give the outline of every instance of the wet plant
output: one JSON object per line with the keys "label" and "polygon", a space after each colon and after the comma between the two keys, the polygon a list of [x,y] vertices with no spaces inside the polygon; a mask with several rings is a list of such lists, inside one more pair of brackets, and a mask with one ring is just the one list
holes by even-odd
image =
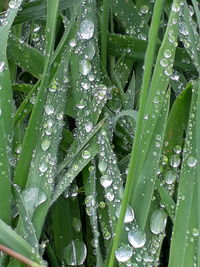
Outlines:
{"label": "wet plant", "polygon": [[200,216],[198,211],[200,204],[200,85],[199,81],[200,63],[199,46],[200,16],[199,4],[197,0],[52,0],[3,0],[0,5],[0,184],[0,266],[5,267],[83,266],[90,267],[148,267],[152,266],[187,267],[200,266]]}

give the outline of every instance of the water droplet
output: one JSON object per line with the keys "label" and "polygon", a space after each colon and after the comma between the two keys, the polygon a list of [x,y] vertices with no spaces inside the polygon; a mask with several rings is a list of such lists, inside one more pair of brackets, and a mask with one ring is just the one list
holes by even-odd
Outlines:
{"label": "water droplet", "polygon": [[[126,211],[124,219],[124,223],[128,223],[133,221],[134,219],[134,211],[131,206],[128,206],[127,210]],[[118,219],[120,215],[120,212],[121,206],[119,206],[116,211],[116,215]]]}
{"label": "water droplet", "polygon": [[85,243],[81,240],[76,239],[76,240],[71,241],[68,245],[64,250],[64,259],[66,264],[69,265],[74,266],[78,265],[82,265],[84,262],[86,258],[87,253],[87,249]]}
{"label": "water droplet", "polygon": [[93,128],[93,124],[90,122],[89,122],[85,124],[85,129],[87,133],[91,132],[91,131]]}
{"label": "water droplet", "polygon": [[43,173],[45,173],[47,171],[48,167],[45,163],[41,163],[39,166],[39,170]]}
{"label": "water droplet", "polygon": [[167,49],[164,51],[164,56],[165,58],[169,58],[173,55],[172,54],[171,50]]}
{"label": "water droplet", "polygon": [[170,159],[170,166],[175,168],[179,166],[181,162],[181,160],[179,156],[177,155],[172,155]]}
{"label": "water droplet", "polygon": [[160,60],[160,63],[162,67],[164,67],[168,66],[169,63],[167,59],[165,58],[164,58]]}
{"label": "water droplet", "polygon": [[91,40],[87,45],[87,52],[85,54],[85,58],[91,60],[94,58],[96,52],[95,45],[94,41]]}
{"label": "water droplet", "polygon": [[79,71],[82,75],[86,76],[91,70],[91,65],[90,61],[89,61],[85,59],[81,60],[80,59],[79,66]]}
{"label": "water droplet", "polygon": [[167,214],[164,210],[160,209],[158,209],[154,211],[151,216],[150,223],[150,228],[151,232],[155,234],[159,234],[163,232],[165,228],[167,220]]}
{"label": "water droplet", "polygon": [[47,200],[47,196],[44,191],[35,186],[31,187],[29,187],[22,191],[22,196],[26,205],[28,211],[31,217],[36,207],[43,203]]}
{"label": "water droplet", "polygon": [[5,68],[5,62],[0,62],[0,72],[3,72]]}
{"label": "water droplet", "polygon": [[99,161],[98,166],[99,169],[101,173],[104,173],[107,169],[107,163],[104,161]]}
{"label": "water droplet", "polygon": [[76,39],[71,39],[69,42],[69,43],[71,47],[75,47],[77,44]]}
{"label": "water droplet", "polygon": [[88,150],[84,150],[82,153],[82,157],[85,159],[89,159],[91,156],[90,152]]}
{"label": "water droplet", "polygon": [[173,70],[172,67],[168,66],[165,70],[166,71],[164,71],[167,76],[171,76],[173,74]]}
{"label": "water droplet", "polygon": [[128,239],[131,245],[135,248],[140,248],[144,246],[146,241],[146,234],[140,229],[136,229],[134,230],[130,230],[128,234]]}
{"label": "water droplet", "polygon": [[182,150],[181,146],[177,145],[176,145],[173,150],[175,150],[173,151],[177,154],[179,154],[183,151]]}
{"label": "water droplet", "polygon": [[121,246],[116,250],[115,255],[118,262],[125,262],[127,261],[132,257],[133,253],[133,249],[128,245],[123,245]]}
{"label": "water droplet", "polygon": [[45,138],[45,139],[42,140],[41,145],[42,150],[45,151],[49,148],[51,143],[50,139]]}
{"label": "water droplet", "polygon": [[82,227],[82,226],[81,222],[79,218],[73,218],[72,223],[72,225],[74,229],[76,232],[80,232]]}
{"label": "water droplet", "polygon": [[140,9],[140,13],[143,14],[147,14],[149,10],[149,7],[146,5],[142,5]]}
{"label": "water droplet", "polygon": [[11,0],[8,5],[9,5],[9,8],[18,8],[20,5],[20,1],[16,0]]}
{"label": "water droplet", "polygon": [[100,178],[100,181],[101,185],[105,188],[109,187],[113,182],[113,178],[109,175],[106,174],[104,175]]}
{"label": "water droplet", "polygon": [[171,171],[171,170],[167,172],[165,176],[165,181],[167,184],[171,184],[175,182],[177,178],[177,173],[173,171]]}
{"label": "water droplet", "polygon": [[108,191],[105,196],[106,196],[107,200],[111,202],[112,201],[114,200],[114,193],[112,191]]}
{"label": "water droplet", "polygon": [[193,167],[196,166],[197,162],[197,159],[195,157],[191,156],[187,159],[187,164],[189,167]]}
{"label": "water droplet", "polygon": [[92,20],[90,19],[85,19],[81,22],[80,27],[80,38],[84,40],[86,40],[91,39],[94,33],[94,24]]}
{"label": "water droplet", "polygon": [[199,235],[199,230],[197,228],[193,228],[192,230],[192,234],[195,238],[196,237]]}
{"label": "water droplet", "polygon": [[180,11],[180,5],[178,3],[174,3],[172,6],[172,11],[176,12]]}
{"label": "water droplet", "polygon": [[45,107],[45,111],[47,115],[52,115],[54,112],[54,107],[51,105],[46,105]]}

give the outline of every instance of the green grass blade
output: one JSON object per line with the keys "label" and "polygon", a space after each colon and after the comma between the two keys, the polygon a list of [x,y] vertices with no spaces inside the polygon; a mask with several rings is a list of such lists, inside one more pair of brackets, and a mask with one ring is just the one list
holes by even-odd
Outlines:
{"label": "green grass blade", "polygon": [[183,161],[181,169],[176,209],[175,220],[172,238],[170,250],[169,266],[187,266],[185,261],[190,265],[197,263],[193,254],[188,260],[187,257],[187,243],[190,247],[190,240],[188,240],[188,231],[193,231],[190,228],[191,216],[196,205],[193,205],[194,190],[197,177],[197,166],[196,141],[198,137],[198,131],[196,131],[196,109],[197,101],[199,93],[198,83],[194,83],[194,87],[195,89],[193,93],[192,101],[186,139],[183,156]]}
{"label": "green grass blade", "polygon": [[0,170],[1,174],[0,185],[0,218],[4,220],[5,222],[10,223],[11,217],[11,209],[10,207],[12,199],[11,193],[10,182],[11,177],[9,160],[11,156],[13,132],[13,111],[14,113],[13,104],[13,100],[11,82],[11,78],[8,65],[7,58],[7,45],[9,32],[15,17],[16,16],[22,2],[22,0],[19,0],[14,7],[12,6],[6,11],[6,15],[3,19],[0,28],[0,34],[1,38],[0,49],[1,50],[0,57],[0,109],[1,113],[0,120],[0,145],[1,149],[0,158],[1,163]]}
{"label": "green grass blade", "polygon": [[46,52],[47,56],[46,58],[44,70],[37,98],[29,123],[29,125],[24,138],[22,152],[16,168],[14,182],[17,184],[23,189],[25,185],[30,165],[31,158],[32,156],[33,150],[37,142],[38,134],[38,128],[41,123],[42,119],[41,115],[43,110],[43,105],[45,101],[47,92],[47,88],[49,81],[51,57],[52,57],[54,46],[55,31],[57,14],[58,5],[58,1],[53,1],[53,2],[49,0],[48,3],[47,13],[46,36]]}
{"label": "green grass blade", "polygon": [[34,261],[39,264],[43,263],[39,255],[38,254],[33,252],[32,248],[28,242],[26,241],[6,224],[1,220],[0,221],[0,243],[5,246],[22,255]]}
{"label": "green grass blade", "polygon": [[[109,267],[110,267],[114,266],[115,256],[115,251],[117,248],[119,240],[125,214],[128,203],[130,199],[133,181],[132,183],[132,175],[135,171],[135,158],[137,155],[139,147],[140,134],[141,134],[143,118],[144,116],[144,112],[145,104],[148,93],[147,91],[149,83],[150,77],[148,77],[148,75],[151,75],[152,65],[153,62],[150,61],[150,65],[148,66],[147,60],[148,58],[148,53],[146,56],[145,69],[145,73],[147,70],[147,81],[149,81],[145,84],[143,84],[144,88],[142,92],[141,101],[141,106],[139,112],[139,117],[136,130],[136,134],[133,148],[134,153],[134,157],[132,156],[131,158],[128,175],[125,189],[124,196],[122,203],[122,206],[118,223],[116,229],[116,234],[115,236],[111,254],[109,263]],[[153,36],[155,38],[157,34],[159,24],[157,24],[157,17],[159,18],[161,11],[162,7],[161,2],[157,1],[156,4],[154,13],[154,17],[152,21],[152,25],[156,24],[157,26],[158,27],[153,29],[153,26],[151,26],[150,32],[153,32]],[[151,45],[151,49],[148,50],[150,54],[154,51],[155,47]],[[149,35],[150,41],[152,37],[151,35]],[[152,40],[154,45],[155,45],[154,39],[153,39]],[[149,67],[150,71],[146,69]]]}

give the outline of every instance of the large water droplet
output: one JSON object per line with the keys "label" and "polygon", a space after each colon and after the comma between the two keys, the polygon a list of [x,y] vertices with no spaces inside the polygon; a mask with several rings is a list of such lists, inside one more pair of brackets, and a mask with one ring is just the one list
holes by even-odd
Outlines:
{"label": "large water droplet", "polygon": [[[128,207],[125,214],[124,221],[126,223],[132,222],[134,219],[134,211],[131,206],[128,206]],[[121,206],[119,206],[116,211],[116,215],[118,219],[120,215],[120,212]]]}
{"label": "large water droplet", "polygon": [[179,166],[181,162],[181,160],[179,156],[177,155],[172,155],[170,159],[170,163],[171,167],[174,167],[175,168]]}
{"label": "large water droplet", "polygon": [[93,124],[90,122],[89,122],[85,124],[85,129],[87,133],[91,132],[91,131],[93,128]]}
{"label": "large water droplet", "polygon": [[180,5],[178,3],[174,3],[172,6],[172,11],[176,12],[180,11]]}
{"label": "large water droplet", "polygon": [[98,166],[99,169],[101,173],[104,173],[107,169],[107,163],[104,161],[99,161]]}
{"label": "large water droplet", "polygon": [[112,176],[106,174],[104,175],[100,178],[100,182],[103,187],[106,188],[110,186],[113,182],[113,180]]}
{"label": "large water droplet", "polygon": [[85,159],[89,159],[91,156],[90,152],[88,150],[84,150],[82,153],[82,157]]}
{"label": "large water droplet", "polygon": [[155,234],[159,234],[163,232],[165,228],[167,220],[167,214],[164,210],[160,209],[158,209],[154,211],[151,216],[150,223],[150,228],[151,232]]}
{"label": "large water droplet", "polygon": [[80,27],[80,38],[84,40],[88,40],[88,39],[92,38],[92,37],[94,33],[94,24],[92,20],[90,19],[85,19],[81,22]]}
{"label": "large water droplet", "polygon": [[80,59],[79,66],[79,71],[82,75],[86,76],[91,70],[91,65],[90,61],[89,61],[85,59],[81,60]]}
{"label": "large water droplet", "polygon": [[49,148],[51,143],[50,139],[44,138],[41,143],[41,147],[43,151],[49,150],[47,149]]}
{"label": "large water droplet", "polygon": [[171,170],[167,172],[165,176],[165,181],[167,184],[171,184],[175,182],[177,178],[177,173],[174,171]]}
{"label": "large water droplet", "polygon": [[94,58],[96,52],[95,45],[94,41],[92,39],[87,45],[87,50],[85,54],[85,58],[91,60]]}
{"label": "large water droplet", "polygon": [[20,1],[16,0],[11,0],[8,5],[9,5],[9,8],[18,8],[20,5]]}
{"label": "large water droplet", "polygon": [[132,257],[133,253],[133,249],[128,245],[123,245],[121,246],[117,249],[115,253],[116,259],[120,262],[125,262],[127,261]]}
{"label": "large water droplet", "polygon": [[78,265],[82,265],[84,262],[86,258],[87,253],[87,249],[86,246],[82,240],[80,240],[76,239],[76,240],[71,241],[68,245],[64,250],[64,259],[66,264],[69,265],[74,266]]}
{"label": "large water droplet", "polygon": [[193,167],[196,166],[197,162],[197,159],[195,157],[191,156],[187,159],[187,164],[189,167]]}
{"label": "large water droplet", "polygon": [[140,229],[136,229],[134,230],[130,230],[128,234],[128,239],[131,245],[135,248],[140,248],[144,246],[146,241],[146,234]]}
{"label": "large water droplet", "polygon": [[54,107],[51,105],[46,105],[45,107],[45,111],[47,115],[52,115],[54,112]]}
{"label": "large water droplet", "polygon": [[43,173],[45,173],[47,171],[48,167],[46,163],[42,162],[39,166],[39,170]]}
{"label": "large water droplet", "polygon": [[31,187],[30,187],[22,191],[22,196],[26,205],[28,211],[30,215],[31,217],[33,213],[35,209],[35,208],[47,200],[47,196],[44,191],[35,186]]}

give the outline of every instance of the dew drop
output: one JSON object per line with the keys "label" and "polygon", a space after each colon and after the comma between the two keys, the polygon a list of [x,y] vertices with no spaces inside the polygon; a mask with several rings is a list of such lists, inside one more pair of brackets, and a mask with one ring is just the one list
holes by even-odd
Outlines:
{"label": "dew drop", "polygon": [[8,5],[10,9],[11,8],[18,8],[20,5],[20,1],[16,0],[11,0]]}
{"label": "dew drop", "polygon": [[172,184],[176,181],[177,177],[177,173],[171,170],[167,172],[165,176],[165,182],[168,184]]}
{"label": "dew drop", "polygon": [[89,61],[85,59],[81,60],[80,59],[79,66],[79,71],[82,75],[86,76],[91,70],[91,65],[90,61]]}
{"label": "dew drop", "polygon": [[[128,206],[127,210],[126,211],[124,219],[124,223],[128,223],[133,221],[135,216],[134,213],[134,211],[131,206]],[[121,206],[119,206],[116,211],[116,215],[118,219],[120,215],[120,212]]]}
{"label": "dew drop", "polygon": [[140,13],[143,14],[147,14],[149,10],[149,7],[146,5],[142,5],[140,9]]}
{"label": "dew drop", "polygon": [[187,159],[187,164],[189,167],[193,167],[196,166],[197,162],[197,159],[195,157],[191,156]]}
{"label": "dew drop", "polygon": [[91,156],[90,152],[88,150],[84,150],[82,153],[82,157],[85,159],[89,159]]}
{"label": "dew drop", "polygon": [[87,133],[91,132],[91,131],[93,128],[93,124],[90,122],[89,122],[85,124],[85,129]]}
{"label": "dew drop", "polygon": [[160,63],[162,67],[164,67],[168,66],[169,63],[167,59],[165,58],[164,58],[160,60]]}
{"label": "dew drop", "polygon": [[43,173],[45,173],[47,171],[48,167],[45,163],[41,163],[39,166],[39,170]]}
{"label": "dew drop", "polygon": [[45,111],[47,115],[52,115],[54,112],[54,107],[51,105],[46,105],[45,107]]}
{"label": "dew drop", "polygon": [[172,11],[176,12],[180,11],[180,5],[178,3],[174,3],[172,6]]}
{"label": "dew drop", "polygon": [[76,232],[80,232],[82,227],[82,226],[81,222],[79,218],[73,218],[72,223],[72,225],[74,229]]}
{"label": "dew drop", "polygon": [[150,223],[150,228],[151,232],[155,234],[159,234],[163,232],[165,228],[167,220],[167,214],[164,210],[160,209],[158,209],[154,211],[151,216]]}
{"label": "dew drop", "polygon": [[0,62],[0,72],[3,72],[5,68],[5,62]]}
{"label": "dew drop", "polygon": [[49,146],[50,148],[51,141],[48,139],[46,138],[42,140],[41,145],[42,150],[44,151],[48,150]]}
{"label": "dew drop", "polygon": [[86,258],[87,254],[87,249],[85,244],[82,240],[74,239],[76,240],[72,240],[64,250],[64,259],[66,264],[69,265],[74,266],[78,265],[82,265],[84,262]]}
{"label": "dew drop", "polygon": [[181,160],[179,156],[177,155],[172,155],[170,159],[170,166],[175,168],[179,166],[181,162]]}
{"label": "dew drop", "polygon": [[169,58],[173,55],[172,54],[171,50],[167,49],[164,51],[164,56],[165,58]]}
{"label": "dew drop", "polygon": [[107,170],[107,163],[104,161],[99,161],[98,166],[100,172],[103,173]]}
{"label": "dew drop", "polygon": [[90,19],[85,19],[81,22],[80,27],[80,38],[84,40],[86,40],[91,39],[94,33],[94,24],[92,20]]}
{"label": "dew drop", "polygon": [[181,146],[177,145],[176,145],[173,150],[175,150],[173,151],[177,154],[179,154],[183,151],[182,150]]}
{"label": "dew drop", "polygon": [[140,248],[144,246],[146,241],[146,234],[140,229],[136,229],[134,230],[130,230],[128,234],[128,239],[131,245],[135,248]]}
{"label": "dew drop", "polygon": [[113,178],[109,175],[106,174],[104,175],[100,178],[100,181],[101,185],[105,188],[109,187],[113,182]]}
{"label": "dew drop", "polygon": [[123,245],[121,246],[116,250],[115,255],[118,262],[125,262],[127,261],[132,257],[133,253],[133,249],[128,245]]}

